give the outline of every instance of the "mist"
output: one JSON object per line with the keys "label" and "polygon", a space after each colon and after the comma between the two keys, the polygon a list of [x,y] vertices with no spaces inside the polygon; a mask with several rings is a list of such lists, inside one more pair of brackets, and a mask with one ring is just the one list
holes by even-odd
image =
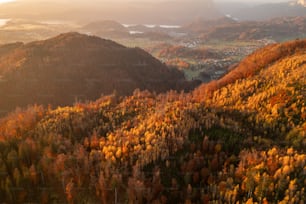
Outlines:
{"label": "mist", "polygon": [[171,24],[183,24],[199,18],[211,19],[219,17],[222,15],[216,9],[212,0],[201,1],[201,0],[160,1],[139,1],[119,0],[111,1],[107,0],[77,1],[72,2],[67,0],[63,1],[56,1],[42,0],[38,1],[30,0],[20,0],[15,2],[1,5],[0,8],[0,18],[24,18],[38,20],[59,20],[57,19],[84,22],[88,22],[94,20],[110,19],[119,21],[125,23],[138,23]]}

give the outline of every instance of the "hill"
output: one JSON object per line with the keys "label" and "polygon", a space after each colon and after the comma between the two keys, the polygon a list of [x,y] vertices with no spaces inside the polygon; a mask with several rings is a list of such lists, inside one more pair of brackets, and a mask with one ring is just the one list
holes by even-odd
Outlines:
{"label": "hill", "polygon": [[[305,200],[306,123],[305,100],[306,40],[301,40],[280,44],[270,45],[256,52],[245,59],[224,78],[225,82],[210,91],[210,95],[199,94],[206,86],[200,87],[195,92],[187,94],[171,92],[159,95],[148,92],[135,91],[133,95],[121,99],[113,95],[105,96],[94,102],[80,103],[70,107],[60,107],[55,109],[32,106],[25,110],[17,110],[0,121],[0,161],[1,177],[0,196],[4,202],[13,203],[36,202],[42,203],[57,202],[80,203],[127,203],[183,203],[211,202],[226,203],[265,203],[269,202],[290,203],[299,203]],[[207,86],[214,87],[213,82]]]}
{"label": "hill", "polygon": [[180,71],[169,68],[140,48],[128,48],[109,40],[104,40],[97,37],[84,35],[76,33],[67,33],[47,40],[34,42],[26,44],[18,43],[1,46],[0,69],[1,80],[0,85],[0,97],[5,100],[0,100],[0,106],[2,111],[8,111],[13,109],[17,106],[23,107],[29,104],[41,104],[64,105],[71,104],[77,100],[93,100],[98,98],[104,94],[109,94],[116,91],[118,95],[128,95],[138,88],[142,90],[146,89],[151,91],[162,92],[172,89],[176,90],[189,89],[195,85],[184,80],[184,76]]}

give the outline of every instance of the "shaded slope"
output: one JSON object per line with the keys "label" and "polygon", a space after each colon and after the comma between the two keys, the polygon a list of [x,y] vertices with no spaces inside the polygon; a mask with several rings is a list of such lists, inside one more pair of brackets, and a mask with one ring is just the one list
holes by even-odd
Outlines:
{"label": "shaded slope", "polygon": [[76,33],[68,33],[43,41],[39,41],[26,44],[13,44],[0,47],[1,54],[0,59],[0,73],[1,77],[0,90],[0,96],[5,100],[1,100],[0,105],[2,111],[9,110],[17,106],[23,106],[34,103],[60,105],[71,104],[77,100],[89,100],[96,99],[103,94],[109,94],[115,91],[120,95],[124,95],[131,94],[136,88],[159,92],[175,89],[191,88],[190,84],[185,81],[182,73],[174,69],[170,69],[147,53],[139,48],[127,48],[109,40],[104,40],[97,37],[83,35]]}

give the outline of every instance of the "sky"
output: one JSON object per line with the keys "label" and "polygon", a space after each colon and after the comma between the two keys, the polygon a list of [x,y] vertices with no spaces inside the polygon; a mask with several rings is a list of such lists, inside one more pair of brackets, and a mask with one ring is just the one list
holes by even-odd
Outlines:
{"label": "sky", "polygon": [[5,3],[10,2],[15,0],[0,0],[0,3]]}
{"label": "sky", "polygon": [[[222,14],[231,14],[242,8],[259,4],[267,3],[288,2],[294,0],[0,0],[0,19],[16,19],[53,20],[64,20],[68,21],[72,20],[80,22],[89,22],[98,19],[110,19],[125,23],[139,23],[154,24],[163,23],[176,25],[190,22],[195,19],[213,19],[222,17]],[[20,3],[5,4],[3,2],[15,1]],[[214,1],[217,5],[212,5]]]}
{"label": "sky", "polygon": [[253,3],[260,2],[272,3],[283,2],[287,2],[291,0],[215,0],[217,1],[232,2],[255,2]]}
{"label": "sky", "polygon": [[241,3],[250,4],[256,4],[271,3],[275,3],[286,2],[295,1],[293,0],[214,0],[214,1],[219,3],[220,2],[225,2],[227,3],[234,2],[238,3],[237,2]]}
{"label": "sky", "polygon": [[[272,2],[282,2],[291,1],[289,0],[246,0],[248,1],[244,0],[215,0],[220,2],[224,1],[225,2],[255,2],[253,3],[258,2],[267,2],[265,3]],[[16,0],[0,0],[0,3],[4,3],[14,1]],[[139,1],[144,2],[148,2],[152,0],[136,0]],[[130,0],[114,0],[117,1],[132,1]],[[167,1],[165,0],[159,0],[162,1]],[[25,1],[27,0],[22,0]]]}

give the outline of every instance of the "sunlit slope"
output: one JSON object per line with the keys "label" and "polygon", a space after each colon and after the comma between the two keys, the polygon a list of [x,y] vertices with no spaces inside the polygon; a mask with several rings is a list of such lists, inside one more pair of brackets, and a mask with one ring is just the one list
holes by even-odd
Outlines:
{"label": "sunlit slope", "polygon": [[210,106],[232,112],[233,111],[239,112],[248,118],[246,122],[254,124],[252,132],[256,133],[258,131],[268,136],[282,135],[286,135],[288,131],[297,128],[298,130],[292,132],[287,137],[293,139],[290,137],[297,137],[297,132],[300,132],[301,137],[294,144],[305,146],[306,142],[305,138],[306,116],[305,108],[306,88],[306,40],[298,40],[290,42],[270,45],[259,50],[247,57],[229,73],[219,80],[201,86],[194,91],[194,97]]}

